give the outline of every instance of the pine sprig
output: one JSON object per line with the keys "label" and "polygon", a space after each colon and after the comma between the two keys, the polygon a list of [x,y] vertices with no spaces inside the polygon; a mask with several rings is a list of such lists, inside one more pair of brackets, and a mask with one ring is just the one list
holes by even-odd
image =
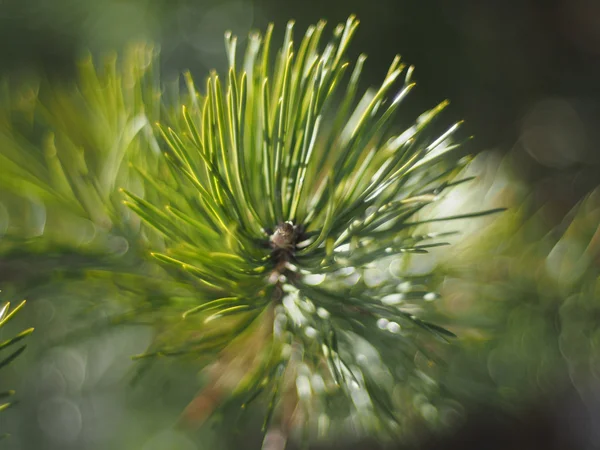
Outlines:
{"label": "pine sprig", "polygon": [[[403,101],[414,88],[413,71],[396,56],[379,87],[358,95],[365,55],[350,63],[345,55],[359,23],[352,17],[334,29],[332,39],[323,43],[325,21],[310,27],[296,46],[291,21],[286,28],[282,47],[272,51],[272,24],[264,34],[251,33],[244,56],[238,58],[236,38],[228,32],[224,38],[230,70],[222,77],[213,72],[201,86],[187,72],[183,78],[186,89],[167,102],[156,79],[153,48],[139,48],[118,64],[113,58],[100,70],[89,58],[82,65],[76,90],[42,84],[25,110],[16,112],[12,102],[0,116],[0,188],[15,198],[40,201],[48,216],[38,237],[41,249],[59,249],[57,258],[41,259],[26,235],[18,225],[18,208],[11,208],[11,222],[0,252],[9,258],[34,254],[41,264],[86,274],[86,283],[106,283],[117,289],[120,305],[108,324],[139,323],[154,325],[157,337],[146,353],[136,356],[144,368],[157,357],[170,356],[210,362],[211,382],[191,405],[187,415],[200,421],[213,407],[196,407],[217,401],[245,407],[262,398],[266,404],[265,427],[291,429],[335,426],[348,418],[357,426],[375,431],[404,429],[410,414],[391,400],[399,379],[407,390],[434,390],[435,383],[414,361],[421,354],[432,366],[437,359],[431,340],[448,342],[455,334],[434,322],[431,301],[438,297],[420,278],[401,284],[391,276],[370,277],[385,261],[426,253],[446,244],[449,234],[429,230],[431,222],[477,217],[497,210],[432,218],[423,214],[452,188],[471,179],[459,177],[470,160],[456,135],[461,122],[434,136],[435,123],[449,103],[444,100],[401,131],[396,125]],[[74,238],[90,222],[94,238],[83,245]],[[115,239],[123,244],[121,253],[112,249]],[[66,226],[75,228],[77,233],[64,232]]]}
{"label": "pine sprig", "polygon": [[[22,344],[21,341],[31,334],[35,329],[29,328],[20,332],[14,336],[0,341],[0,371],[10,364],[24,352],[27,346],[26,344]],[[23,301],[19,304],[10,310],[10,302],[6,302],[0,309],[0,330],[15,316],[18,311],[22,309],[27,301]],[[15,392],[14,390],[0,392],[0,413],[15,403],[9,399],[14,396]],[[0,435],[0,439],[6,435]]]}
{"label": "pine sprig", "polygon": [[[293,23],[288,24],[283,43],[271,68],[271,26],[264,36],[252,33],[242,68],[236,67],[236,38],[226,33],[226,46],[231,67],[223,82],[215,72],[209,76],[203,96],[188,73],[185,77],[188,91],[172,114],[157,124],[169,176],[147,187],[159,201],[155,203],[125,189],[126,202],[164,241],[164,249],[151,254],[157,261],[196,280],[196,290],[182,319],[198,329],[201,337],[178,346],[167,344],[141,356],[195,354],[224,349],[236,356],[230,341],[243,332],[250,335],[271,321],[272,330],[257,351],[246,376],[234,384],[246,404],[264,391],[269,399],[266,427],[288,383],[297,385],[296,396],[305,407],[319,397],[309,381],[317,376],[333,390],[342,393],[364,425],[371,428],[373,417],[382,417],[385,424],[397,416],[386,404],[386,394],[357,352],[360,343],[375,347],[382,356],[392,347],[391,360],[409,362],[418,348],[417,337],[422,331],[445,342],[455,334],[413,314],[410,305],[435,298],[435,293],[423,291],[393,296],[394,286],[384,283],[370,287],[364,280],[364,271],[381,259],[407,253],[424,253],[441,244],[441,234],[417,232],[427,222],[481,216],[498,210],[421,220],[418,213],[441,197],[447,189],[468,180],[455,179],[469,159],[462,158],[462,146],[453,139],[460,122],[432,140],[429,126],[448,105],[447,100],[417,118],[412,127],[396,133],[393,124],[399,106],[414,86],[411,69],[395,58],[379,89],[367,91],[359,102],[355,97],[365,56],[358,57],[346,86],[343,81],[351,66],[344,55],[359,22],[353,17],[337,27],[323,51],[319,51],[324,22],[308,28],[297,50],[293,41]],[[394,373],[382,361],[379,368]]]}

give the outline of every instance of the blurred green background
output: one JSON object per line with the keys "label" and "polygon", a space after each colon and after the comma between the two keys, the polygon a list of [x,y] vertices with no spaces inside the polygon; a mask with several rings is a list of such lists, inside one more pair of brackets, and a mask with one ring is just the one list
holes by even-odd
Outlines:
{"label": "blurred green background", "polygon": [[[598,283],[600,256],[600,170],[600,4],[594,0],[420,1],[275,1],[107,0],[1,0],[0,5],[0,71],[13,78],[42,75],[65,84],[75,75],[75,62],[87,48],[96,54],[121,49],[133,41],[151,41],[160,45],[163,79],[174,79],[186,68],[200,79],[212,68],[226,68],[222,32],[231,28],[242,40],[251,29],[264,29],[270,21],[276,24],[275,40],[280,40],[286,21],[293,18],[299,31],[323,17],[332,25],[355,13],[362,22],[350,55],[368,54],[363,88],[381,81],[395,53],[416,66],[417,93],[404,108],[408,118],[448,97],[453,103],[447,120],[465,118],[468,132],[475,135],[471,150],[480,153],[470,170],[479,180],[454,192],[446,201],[448,209],[510,207],[503,216],[451,227],[463,231],[454,244],[414,263],[413,270],[426,272],[435,267],[441,294],[440,310],[452,317],[461,340],[447,351],[447,365],[439,370],[436,390],[406,406],[406,413],[416,414],[415,432],[404,446],[430,448],[598,448],[600,435],[593,424],[600,423],[600,287]],[[0,446],[11,449],[168,449],[259,448],[259,418],[251,418],[240,433],[233,434],[228,419],[190,434],[173,427],[180,412],[198,390],[198,374],[183,362],[170,361],[158,367],[135,388],[128,385],[133,365],[128,356],[143,351],[150,338],[148,330],[133,327],[112,330],[47,349],[44,343],[78,325],[71,320],[73,300],[86,281],[73,281],[71,290],[51,299],[33,285],[24,292],[5,293],[31,299],[21,323],[37,327],[26,354],[1,377],[0,384],[18,388],[21,404],[0,419],[1,427],[13,435]],[[337,442],[338,448],[376,448],[374,442]],[[19,276],[0,264],[0,279],[11,281]],[[97,287],[97,298],[115,294]]]}

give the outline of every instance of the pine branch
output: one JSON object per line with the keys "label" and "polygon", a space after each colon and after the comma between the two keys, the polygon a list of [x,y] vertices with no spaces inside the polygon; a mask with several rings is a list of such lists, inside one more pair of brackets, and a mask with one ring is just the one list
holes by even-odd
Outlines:
{"label": "pine branch", "polygon": [[[213,72],[199,89],[190,73],[183,74],[186,90],[170,102],[163,98],[151,60],[157,55],[152,49],[140,48],[118,64],[113,57],[101,71],[88,59],[81,66],[78,89],[64,90],[42,84],[26,112],[6,109],[0,123],[0,187],[18,201],[41,203],[46,219],[38,238],[49,248],[65,248],[58,261],[64,271],[90,274],[117,287],[123,305],[109,323],[146,323],[156,327],[156,340],[140,359],[169,356],[213,360],[213,381],[192,405],[211,405],[198,416],[207,417],[217,403],[246,405],[262,397],[267,404],[265,430],[271,427],[310,429],[315,426],[335,428],[340,411],[362,429],[397,433],[405,430],[408,422],[389,401],[399,378],[409,389],[434,389],[435,382],[413,361],[418,353],[434,366],[437,359],[434,339],[446,344],[455,334],[430,320],[436,295],[419,279],[402,286],[389,275],[374,283],[367,275],[378,263],[434,251],[450,235],[432,232],[427,224],[499,212],[494,210],[432,218],[423,215],[451,189],[468,180],[460,177],[469,160],[461,140],[456,138],[460,122],[433,137],[434,124],[448,105],[446,100],[416,118],[410,127],[399,131],[395,124],[403,101],[414,88],[413,71],[396,56],[380,86],[357,97],[365,55],[350,63],[345,55],[359,23],[353,16],[336,27],[328,43],[321,42],[326,22],[310,26],[296,47],[292,21],[287,26],[282,47],[273,56],[271,48],[272,25],[265,34],[251,33],[242,64],[236,52],[236,38],[227,32],[225,40],[230,69],[223,78]],[[18,208],[9,209],[8,237],[23,239]],[[92,224],[94,238],[75,240],[87,224]],[[3,252],[8,264],[18,253],[9,245]],[[15,125],[15,116],[27,118],[25,130]],[[110,251],[114,241],[124,242],[122,252]],[[41,142],[32,129],[43,129]],[[79,233],[64,233],[67,224]]]}
{"label": "pine branch", "polygon": [[[423,220],[418,213],[442,197],[444,191],[462,182],[455,179],[468,161],[461,158],[462,147],[452,139],[460,124],[456,124],[433,140],[429,128],[449,103],[444,102],[417,118],[413,126],[399,133],[390,132],[398,108],[413,86],[412,71],[395,58],[379,89],[369,90],[359,102],[354,99],[364,57],[358,59],[344,92],[344,78],[350,67],[344,56],[358,23],[353,16],[335,30],[332,40],[319,52],[324,22],[309,28],[296,51],[292,37],[293,23],[287,25],[284,43],[270,67],[270,27],[265,36],[252,33],[242,70],[236,64],[235,37],[225,35],[231,69],[224,81],[214,72],[208,79],[202,96],[189,73],[185,76],[188,92],[157,127],[170,177],[152,195],[160,200],[153,201],[124,189],[127,205],[164,241],[164,250],[152,254],[160,263],[197,279],[196,301],[181,316],[202,335],[199,339],[161,346],[142,356],[201,354],[207,351],[245,352],[230,343],[241,336],[251,336],[272,320],[272,331],[243,370],[234,357],[221,357],[222,378],[231,378],[226,372],[251,371],[249,376],[228,382],[245,404],[262,394],[268,398],[267,427],[280,402],[288,403],[290,384],[298,387],[294,397],[305,414],[278,419],[289,424],[301,416],[307,421],[311,410],[333,413],[320,399],[325,393],[341,396],[363,427],[399,429],[397,414],[387,403],[390,392],[378,382],[370,361],[359,349],[363,345],[373,346],[375,353],[407,366],[421,346],[417,343],[423,333],[446,342],[455,334],[414,314],[414,307],[438,296],[426,290],[400,295],[392,303],[389,280],[377,286],[366,286],[361,275],[376,261],[406,253],[425,253],[442,244],[441,235],[417,233],[424,223],[487,215],[497,210]],[[394,374],[386,359],[378,360],[377,370]],[[310,381],[318,378],[326,387],[324,392]],[[348,273],[355,273],[360,281],[349,283]],[[333,99],[339,93],[342,97],[340,110]],[[308,280],[322,275],[318,286]],[[274,315],[264,313],[274,307]]]}

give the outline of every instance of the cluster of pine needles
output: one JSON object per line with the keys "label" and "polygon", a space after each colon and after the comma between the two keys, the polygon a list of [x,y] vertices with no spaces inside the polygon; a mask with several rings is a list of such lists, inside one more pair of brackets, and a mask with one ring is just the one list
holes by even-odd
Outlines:
{"label": "cluster of pine needles", "polygon": [[237,38],[228,33],[224,36],[230,71],[221,76],[213,73],[199,86],[188,72],[173,86],[160,84],[156,49],[137,45],[120,57],[107,57],[99,68],[91,56],[80,62],[76,87],[41,80],[4,81],[0,122],[0,188],[3,192],[0,250],[3,260],[20,269],[0,282],[26,292],[32,282],[57,284],[51,274],[60,273],[63,284],[84,273],[90,283],[111,282],[120,289],[110,309],[109,324],[144,323],[155,329],[154,343],[139,359],[141,367],[150,368],[156,358],[174,356],[211,362],[213,378],[206,390],[245,407],[256,399],[265,399],[265,427],[327,430],[339,422],[357,428],[396,432],[406,427],[401,404],[409,398],[397,390],[400,383],[408,390],[430,389],[437,383],[414,363],[416,353],[435,362],[434,339],[445,343],[456,336],[434,322],[436,293],[426,286],[427,277],[398,274],[368,276],[391,261],[402,261],[447,244],[448,233],[432,232],[430,223],[480,216],[497,210],[433,218],[428,209],[454,187],[471,179],[459,177],[469,160],[454,123],[440,134],[436,121],[449,102],[442,102],[399,130],[399,108],[414,86],[413,69],[395,57],[380,86],[360,94],[364,55],[349,63],[345,55],[359,22],[353,17],[334,28],[332,38],[322,46],[325,21],[309,27],[297,46],[293,38],[293,22],[287,25],[282,47],[272,52],[273,27],[250,35],[243,56],[236,51]]}

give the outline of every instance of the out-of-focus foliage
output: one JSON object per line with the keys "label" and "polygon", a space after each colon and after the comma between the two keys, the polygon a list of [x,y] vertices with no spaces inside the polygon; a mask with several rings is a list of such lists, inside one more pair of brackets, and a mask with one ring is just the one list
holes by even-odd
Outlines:
{"label": "out-of-focus foliage", "polygon": [[74,85],[37,81],[5,80],[3,84],[0,136],[2,147],[0,154],[0,185],[2,189],[2,236],[0,251],[2,255],[0,279],[6,283],[7,290],[17,288],[27,291],[44,289],[45,283],[50,283],[54,289],[69,289],[68,283],[54,282],[62,277],[85,277],[90,289],[96,282],[106,286],[106,272],[119,275],[108,283],[127,284],[145,299],[149,296],[160,297],[161,290],[151,278],[142,283],[130,281],[137,275],[153,273],[153,267],[139,263],[147,254],[148,238],[140,230],[139,219],[123,206],[119,188],[138,190],[145,183],[142,173],[156,167],[159,151],[149,123],[159,116],[160,89],[154,63],[157,51],[147,46],[132,46],[118,62],[115,54],[103,58],[100,70],[90,56],[80,62],[78,83]]}
{"label": "out-of-focus foliage", "polygon": [[[154,52],[151,48],[135,47],[118,64],[116,55],[106,57],[102,70],[97,72],[90,57],[80,63],[78,87],[49,84],[45,81],[21,83],[17,80],[4,80],[2,99],[0,184],[4,191],[2,224],[4,252],[26,253],[30,251],[40,253],[35,263],[42,264],[45,258],[53,258],[52,252],[45,251],[44,246],[67,253],[89,253],[90,260],[116,253],[125,253],[129,243],[135,246],[139,225],[121,204],[121,198],[115,194],[117,187],[135,187],[141,182],[136,170],[129,166],[132,160],[139,159],[140,170],[152,166],[157,150],[153,151],[149,120],[158,116],[157,80],[152,72]],[[53,259],[54,269],[67,265],[74,267],[87,261],[71,261],[65,256]],[[19,268],[30,273],[39,272],[39,266]],[[17,279],[26,275],[19,272]]]}
{"label": "out-of-focus foliage", "polygon": [[[599,360],[600,330],[598,326],[600,311],[600,268],[598,264],[600,253],[600,193],[597,189],[587,195],[562,219],[557,220],[551,204],[539,206],[535,201],[535,193],[514,176],[513,155],[503,158],[485,153],[479,157],[470,170],[484,175],[475,190],[457,190],[447,199],[454,207],[463,203],[474,205],[484,201],[488,205],[500,202],[510,208],[496,220],[479,229],[465,225],[465,237],[457,242],[451,254],[441,254],[439,272],[442,276],[440,308],[456,326],[455,331],[461,338],[461,346],[449,359],[444,383],[452,395],[469,405],[482,407],[493,404],[514,412],[528,407],[541,399],[559,397],[572,385],[592,412],[598,407]],[[581,436],[591,442],[597,442],[597,437]]]}

